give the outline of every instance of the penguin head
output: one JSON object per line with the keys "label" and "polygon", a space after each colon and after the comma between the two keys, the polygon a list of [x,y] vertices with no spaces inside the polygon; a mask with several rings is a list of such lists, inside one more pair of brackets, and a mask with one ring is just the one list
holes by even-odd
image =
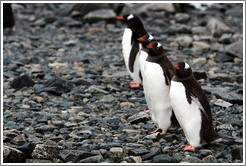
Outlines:
{"label": "penguin head", "polygon": [[180,78],[186,78],[192,75],[192,70],[191,68],[187,63],[183,62],[178,62],[178,64],[174,66],[174,70],[175,68],[176,73],[175,75]]}
{"label": "penguin head", "polygon": [[155,38],[151,35],[147,34],[139,38],[138,39],[139,42],[142,43],[143,47],[145,47],[146,48],[148,44],[149,46],[150,42],[155,41]]}
{"label": "penguin head", "polygon": [[139,17],[134,14],[126,14],[122,17],[115,17],[119,20],[122,20],[127,26],[129,28],[132,30],[137,32],[138,29],[144,28],[143,24]]}
{"label": "penguin head", "polygon": [[158,55],[164,51],[163,47],[162,46],[159,42],[155,41],[154,41],[150,42],[150,43],[147,47],[149,50],[149,55],[152,56]]}

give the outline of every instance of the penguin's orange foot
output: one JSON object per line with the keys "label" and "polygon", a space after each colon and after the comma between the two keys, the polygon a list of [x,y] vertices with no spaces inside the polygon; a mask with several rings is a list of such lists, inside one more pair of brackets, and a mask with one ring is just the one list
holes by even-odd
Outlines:
{"label": "penguin's orange foot", "polygon": [[159,126],[156,127],[158,128],[153,131],[147,133],[151,134],[155,133],[160,129]]}
{"label": "penguin's orange foot", "polygon": [[131,88],[139,88],[140,86],[137,82],[133,81],[132,80],[129,84]]}
{"label": "penguin's orange foot", "polygon": [[161,130],[163,131],[159,134],[161,135],[166,134],[166,130]]}
{"label": "penguin's orange foot", "polygon": [[181,147],[183,150],[190,151],[194,152],[195,150],[195,148],[194,147],[190,145],[191,146],[185,145],[181,145]]}
{"label": "penguin's orange foot", "polygon": [[150,113],[150,110],[145,110],[142,112],[149,113]]}

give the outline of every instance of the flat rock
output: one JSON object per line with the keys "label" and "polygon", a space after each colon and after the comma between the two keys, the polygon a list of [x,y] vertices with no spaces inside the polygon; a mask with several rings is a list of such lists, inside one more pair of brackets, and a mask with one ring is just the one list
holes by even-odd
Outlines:
{"label": "flat rock", "polygon": [[143,112],[139,112],[139,113],[133,115],[128,118],[128,122],[132,124],[137,124],[141,122],[146,123],[150,118],[151,117],[147,114]]}
{"label": "flat rock", "polygon": [[214,104],[219,106],[227,108],[233,105],[234,104],[232,104],[221,99],[218,99]]}
{"label": "flat rock", "polygon": [[92,156],[78,161],[78,163],[101,163],[103,160],[104,159],[102,155],[95,155],[97,156]]}
{"label": "flat rock", "polygon": [[201,50],[205,50],[205,51],[210,49],[210,45],[207,44],[207,43],[199,41],[193,41],[192,44],[194,48]]}
{"label": "flat rock", "polygon": [[202,160],[196,157],[192,156],[186,156],[186,157],[182,159],[181,163],[202,163]]}
{"label": "flat rock", "polygon": [[192,43],[192,38],[189,36],[182,36],[177,38],[176,37],[175,42],[176,42],[180,45],[179,46],[186,48],[190,47]]}

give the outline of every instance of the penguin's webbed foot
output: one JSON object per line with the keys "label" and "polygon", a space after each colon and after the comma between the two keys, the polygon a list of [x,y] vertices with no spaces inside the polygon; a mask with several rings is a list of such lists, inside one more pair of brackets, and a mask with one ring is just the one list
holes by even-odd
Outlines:
{"label": "penguin's webbed foot", "polygon": [[155,133],[160,129],[158,125],[157,128],[153,131],[147,133],[151,134]]}
{"label": "penguin's webbed foot", "polygon": [[190,151],[194,152],[195,150],[195,148],[194,147],[190,145],[191,146],[185,145],[181,145],[181,147],[180,148],[186,151]]}
{"label": "penguin's webbed foot", "polygon": [[140,86],[137,82],[133,81],[132,80],[129,84],[130,87],[133,88],[139,88]]}
{"label": "penguin's webbed foot", "polygon": [[159,134],[161,135],[166,134],[166,130],[161,130],[163,131]]}
{"label": "penguin's webbed foot", "polygon": [[146,113],[150,113],[150,110],[145,110],[142,112]]}

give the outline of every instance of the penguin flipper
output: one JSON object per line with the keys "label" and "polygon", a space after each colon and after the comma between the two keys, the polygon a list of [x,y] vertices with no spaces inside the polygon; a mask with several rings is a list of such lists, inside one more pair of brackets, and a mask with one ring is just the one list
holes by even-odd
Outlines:
{"label": "penguin flipper", "polygon": [[139,51],[139,43],[138,42],[133,40],[132,47],[131,52],[130,50],[129,63],[129,69],[133,74],[134,69],[134,65],[136,58],[137,54]]}

